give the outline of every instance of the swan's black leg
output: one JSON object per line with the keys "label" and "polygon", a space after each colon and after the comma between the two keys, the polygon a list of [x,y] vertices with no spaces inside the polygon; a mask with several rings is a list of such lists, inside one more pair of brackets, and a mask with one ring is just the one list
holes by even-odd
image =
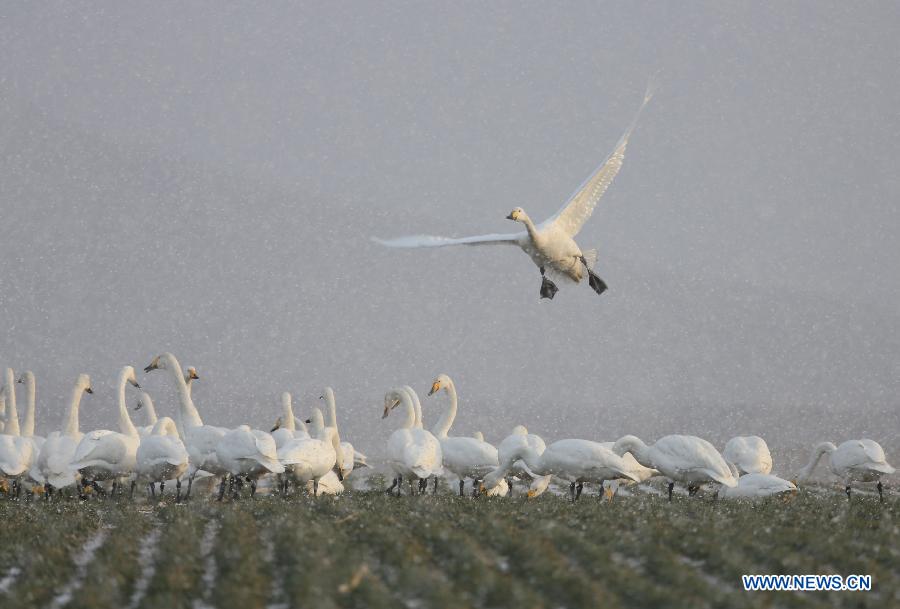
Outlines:
{"label": "swan's black leg", "polygon": [[118,490],[118,481],[114,480],[112,484],[111,493],[111,498],[115,498]]}
{"label": "swan's black leg", "polygon": [[222,478],[220,483],[217,501],[221,502],[223,500],[226,488],[226,481],[228,477],[226,473]]}
{"label": "swan's black leg", "polygon": [[464,480],[461,478],[459,482],[459,496],[462,497],[464,496]]}
{"label": "swan's black leg", "polygon": [[580,259],[588,273],[588,279],[590,287],[599,295],[606,291],[608,287],[603,280],[592,271],[588,266],[585,258],[582,255]]}
{"label": "swan's black leg", "polygon": [[156,496],[155,491],[155,483],[151,481],[148,486],[149,493],[151,497],[151,498],[155,500]]}
{"label": "swan's black leg", "polygon": [[393,489],[397,486],[398,482],[398,478],[395,477],[392,482],[392,484],[385,492],[389,495],[393,493]]}
{"label": "swan's black leg", "polygon": [[434,477],[433,488],[433,495],[436,495],[438,486],[438,481],[437,476]]}
{"label": "swan's black leg", "polygon": [[313,482],[314,497],[317,497],[318,489],[319,482],[318,479],[314,479]]}
{"label": "swan's black leg", "polygon": [[[576,491],[575,500],[576,501],[579,499],[583,489],[583,483],[579,482],[576,487]],[[602,489],[602,485],[601,483],[601,487]]]}
{"label": "swan's black leg", "polygon": [[877,489],[879,494],[880,500],[883,504],[884,501],[883,492],[883,485],[881,481],[880,480],[877,484]]}
{"label": "swan's black leg", "polygon": [[672,501],[674,485],[674,482],[669,482],[668,487],[668,499],[670,503]]}
{"label": "swan's black leg", "polygon": [[46,500],[49,501],[52,499],[53,488],[51,484],[47,483],[45,485],[45,492]]}
{"label": "swan's black leg", "polygon": [[424,478],[419,480],[419,493],[422,494],[426,492],[427,490],[428,482],[427,478]]}
{"label": "swan's black leg", "polygon": [[161,481],[160,484],[160,499],[162,499],[164,495],[164,493],[165,481]]}
{"label": "swan's black leg", "polygon": [[574,481],[570,483],[570,497],[573,503],[575,502],[576,484]]}
{"label": "swan's black leg", "polygon": [[540,290],[540,295],[542,299],[547,298],[552,300],[558,291],[558,288],[553,281],[549,280],[545,275],[545,268],[541,265],[540,270],[542,278],[542,282]]}
{"label": "swan's black leg", "polygon": [[257,487],[257,483],[255,478],[250,479],[250,497],[252,500],[255,496],[255,494]]}
{"label": "swan's black leg", "polygon": [[689,485],[688,488],[688,493],[690,497],[696,496],[699,491],[699,486],[693,485]]}
{"label": "swan's black leg", "polygon": [[182,482],[180,477],[176,479],[176,503],[180,503],[181,501],[181,494]]}
{"label": "swan's black leg", "polygon": [[845,492],[848,498],[848,502],[850,500],[851,496],[851,487],[848,483],[845,488]]}
{"label": "swan's black leg", "polygon": [[188,483],[188,487],[184,498],[187,502],[188,501],[190,497],[192,486],[193,481],[196,474],[196,470],[193,474],[189,474]]}
{"label": "swan's black leg", "polygon": [[507,497],[511,498],[513,494],[513,481],[511,477],[507,477],[508,492]]}

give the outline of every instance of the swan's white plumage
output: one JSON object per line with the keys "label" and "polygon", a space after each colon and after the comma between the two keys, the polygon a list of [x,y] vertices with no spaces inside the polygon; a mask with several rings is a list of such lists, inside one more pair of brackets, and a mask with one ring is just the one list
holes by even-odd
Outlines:
{"label": "swan's white plumage", "polygon": [[737,485],[733,487],[723,487],[719,496],[726,499],[748,499],[768,497],[785,493],[796,492],[798,488],[791,482],[770,474],[760,473],[749,473],[741,476],[737,479]]}
{"label": "swan's white plumage", "polygon": [[319,409],[314,408],[311,419],[315,436],[311,438],[295,438],[290,440],[277,451],[278,458],[285,468],[285,475],[295,483],[304,484],[308,481],[314,481],[314,486],[334,468],[339,458],[338,453],[340,447],[336,436],[330,428],[325,427],[323,415]]}
{"label": "swan's white plumage", "polygon": [[699,484],[707,482],[715,482],[731,487],[737,484],[732,472],[725,461],[712,444],[698,437],[681,435],[671,435],[661,438],[651,445],[647,445],[634,436],[623,436],[614,445],[613,451],[620,455],[630,452],[641,465],[658,470],[663,475],[672,480],[689,484]]}
{"label": "swan's white plumage", "polygon": [[822,455],[828,455],[828,464],[833,474],[841,479],[849,486],[851,482],[878,482],[883,475],[891,475],[897,470],[887,463],[885,454],[880,444],[870,439],[848,440],[837,446],[830,442],[823,442],[816,445],[811,460],[801,473],[799,479],[806,480],[811,474]]}
{"label": "swan's white plumage", "polygon": [[773,461],[769,449],[765,441],[757,436],[739,436],[730,439],[726,444],[722,454],[723,458],[729,463],[733,463],[741,474],[750,473],[768,474],[772,471]]}
{"label": "swan's white plumage", "polygon": [[261,431],[252,429],[246,425],[242,425],[225,433],[218,441],[216,447],[216,453],[219,464],[229,473],[236,476],[258,476],[265,473],[281,473],[285,470],[278,458],[275,442],[271,435]]}
{"label": "swan's white plumage", "polygon": [[13,480],[17,480],[27,473],[36,455],[35,446],[31,438],[21,436],[16,405],[15,384],[15,377],[13,369],[7,368],[6,373],[5,393],[7,412],[6,426],[4,432],[0,437],[0,476]]}
{"label": "swan's white plumage", "polygon": [[416,426],[416,414],[412,395],[401,386],[387,392],[385,396],[385,407],[383,417],[387,417],[398,404],[403,406],[405,416],[400,427],[389,436],[387,443],[387,451],[388,465],[395,474],[410,479],[427,479],[432,476],[438,476],[443,473],[442,456],[442,445],[434,435]]}
{"label": "swan's white plumage", "polygon": [[58,490],[75,484],[80,476],[71,470],[70,466],[83,434],[79,431],[79,411],[80,403],[84,393],[92,393],[90,378],[85,374],[80,374],[74,387],[67,415],[62,430],[50,433],[43,444],[31,471],[31,477],[40,483],[49,484]]}
{"label": "swan's white plumage", "polygon": [[155,483],[175,479],[179,479],[187,472],[189,465],[189,456],[185,447],[178,434],[176,425],[170,417],[162,417],[157,420],[150,433],[141,439],[136,455],[136,472],[139,478]]}

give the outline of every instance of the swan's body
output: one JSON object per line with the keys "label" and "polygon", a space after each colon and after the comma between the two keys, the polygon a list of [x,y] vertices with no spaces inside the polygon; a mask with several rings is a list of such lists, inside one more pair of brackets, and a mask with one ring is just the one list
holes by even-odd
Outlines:
{"label": "swan's body", "polygon": [[669,479],[669,499],[671,500],[674,481],[685,483],[692,490],[700,484],[708,482],[718,483],[728,487],[737,486],[737,481],[726,462],[712,444],[698,437],[681,435],[670,435],[660,438],[654,445],[647,445],[634,436],[625,436],[614,443],[613,452],[621,456],[629,451],[640,465],[657,470]]}
{"label": "swan's body", "polygon": [[136,453],[140,440],[139,433],[131,421],[125,399],[126,384],[130,384],[139,388],[132,366],[125,366],[119,375],[118,390],[119,418],[119,432],[107,430],[95,430],[84,435],[79,443],[69,467],[80,474],[83,480],[95,482],[109,480],[117,481],[133,475],[136,464]]}
{"label": "swan's body", "polygon": [[881,476],[893,474],[896,470],[888,464],[882,447],[875,441],[867,439],[845,441],[839,447],[830,442],[823,442],[816,445],[811,460],[801,473],[798,480],[804,481],[809,478],[822,456],[828,454],[828,464],[833,474],[841,479],[845,485],[845,491],[849,499],[851,491],[851,482],[876,482],[879,495],[883,501],[883,486],[881,480]]}
{"label": "swan's body", "polygon": [[31,470],[31,477],[40,483],[59,489],[75,485],[80,476],[69,467],[83,434],[79,431],[79,413],[80,403],[84,393],[93,393],[89,376],[85,374],[80,374],[74,387],[64,426],[61,431],[52,432],[46,439]]}
{"label": "swan's body", "polygon": [[388,464],[394,473],[399,495],[403,477],[412,480],[426,480],[432,476],[439,476],[443,473],[442,458],[442,445],[434,435],[416,426],[416,414],[413,397],[404,387],[397,387],[387,392],[385,396],[384,410],[382,418],[386,418],[395,407],[402,404],[404,415],[400,427],[391,434],[387,442],[387,452]]}
{"label": "swan's body", "polygon": [[624,478],[637,481],[637,476],[632,474],[622,458],[597,442],[578,439],[567,439],[552,443],[540,454],[529,446],[523,445],[507,454],[503,462],[485,477],[483,486],[487,489],[491,489],[501,481],[517,459],[523,460],[529,469],[539,476],[554,476],[570,482],[574,500],[575,484],[596,483],[602,486],[603,481]]}
{"label": "swan's body", "polygon": [[190,495],[191,485],[198,471],[203,470],[215,476],[221,476],[229,473],[219,462],[216,451],[219,440],[227,433],[228,429],[204,424],[193,402],[179,362],[172,353],[165,353],[156,357],[143,371],[148,372],[158,369],[169,370],[178,390],[179,400],[179,411],[175,422],[190,458],[188,496]]}
{"label": "swan's body", "polygon": [[216,451],[219,463],[230,474],[234,476],[246,476],[254,478],[266,473],[284,473],[284,467],[279,461],[275,442],[270,434],[257,430],[252,429],[246,425],[242,425],[224,434],[217,444]]}
{"label": "swan's body", "polygon": [[180,484],[182,476],[187,472],[189,465],[189,456],[185,447],[178,434],[177,427],[172,419],[168,417],[161,417],[154,425],[150,433],[141,439],[136,455],[136,472],[139,479],[145,480],[151,484],[164,483],[168,480],[176,480],[180,492]]}
{"label": "swan's body", "polygon": [[[545,443],[541,437],[535,434],[530,434],[525,426],[517,425],[511,432],[497,447],[499,464],[509,460],[514,453],[524,447],[529,448],[539,455],[543,454],[546,448]],[[522,480],[532,480],[531,491],[541,490],[530,496],[535,496],[545,490],[550,481],[550,476],[538,476],[520,459],[514,459],[508,473]],[[507,480],[508,492],[512,490],[511,481]],[[546,484],[542,484],[539,479],[547,477]],[[494,490],[488,488],[489,492]]]}
{"label": "swan's body", "polygon": [[[591,271],[596,261],[595,250],[582,251],[574,239],[591,215],[595,207],[621,168],[627,144],[641,111],[652,97],[649,88],[637,115],[612,152],[600,167],[596,169],[554,216],[536,225],[521,208],[515,208],[507,218],[525,224],[526,231],[504,234],[492,234],[461,238],[451,238],[432,236],[412,236],[389,240],[374,239],[385,246],[401,248],[440,247],[455,245],[515,245],[522,249],[541,271],[542,277],[547,270],[556,277],[577,283],[582,280],[587,269],[592,288],[599,294],[606,290],[606,285]],[[541,297],[553,298],[557,289],[554,283],[544,278],[541,291]]]}
{"label": "swan's body", "polygon": [[20,479],[26,475],[33,461],[37,455],[33,439],[21,436],[16,405],[15,384],[15,377],[13,369],[7,368],[5,385],[7,414],[6,426],[3,433],[0,437],[0,476],[15,483],[17,487]]}
{"label": "swan's body", "polygon": [[343,458],[338,436],[334,433],[332,429],[324,425],[324,418],[319,408],[314,408],[311,419],[313,426],[314,438],[295,438],[289,441],[277,451],[277,457],[284,467],[285,478],[303,486],[309,481],[313,481],[313,494],[318,495],[318,482],[336,466],[340,469]]}
{"label": "swan's body", "polygon": [[770,474],[760,473],[749,473],[741,476],[737,479],[737,485],[733,487],[723,487],[720,497],[728,499],[747,499],[760,498],[787,493],[797,492],[797,487],[791,482]]}
{"label": "swan's body", "polygon": [[449,394],[449,406],[431,432],[440,441],[444,468],[459,478],[459,491],[462,496],[464,479],[482,480],[486,474],[496,469],[499,463],[498,451],[494,446],[472,437],[447,436],[455,420],[458,409],[458,398],[454,383],[447,375],[441,373],[433,383],[429,395],[433,395],[443,389]]}
{"label": "swan's body", "polygon": [[722,456],[726,461],[735,465],[741,474],[768,474],[772,471],[773,461],[769,449],[765,441],[757,436],[739,436],[731,439],[726,443]]}

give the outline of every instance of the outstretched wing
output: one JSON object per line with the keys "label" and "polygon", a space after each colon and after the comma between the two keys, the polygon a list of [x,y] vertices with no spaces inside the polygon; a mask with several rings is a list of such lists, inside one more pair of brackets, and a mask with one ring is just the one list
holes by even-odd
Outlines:
{"label": "outstretched wing", "polygon": [[595,170],[556,214],[544,222],[541,227],[546,227],[554,223],[572,237],[576,236],[584,224],[590,217],[595,207],[619,171],[623,163],[626,147],[643,109],[653,96],[652,86],[648,86],[642,103],[630,126],[620,139],[612,152],[599,168]]}
{"label": "outstretched wing", "polygon": [[492,234],[459,238],[451,238],[438,236],[422,235],[409,236],[386,240],[374,237],[373,241],[385,246],[397,248],[414,248],[439,247],[461,245],[519,245],[521,240],[526,237],[526,232],[511,234]]}

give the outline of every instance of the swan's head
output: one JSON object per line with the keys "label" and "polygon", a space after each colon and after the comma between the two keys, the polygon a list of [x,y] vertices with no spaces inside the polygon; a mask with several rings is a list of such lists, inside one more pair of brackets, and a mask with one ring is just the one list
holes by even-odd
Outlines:
{"label": "swan's head", "polygon": [[196,368],[190,365],[186,370],[185,376],[187,380],[199,380],[200,378],[197,373]]}
{"label": "swan's head", "polygon": [[453,385],[452,380],[445,374],[440,374],[433,382],[430,390],[427,396],[431,396],[443,389],[447,390]]}
{"label": "swan's head", "polygon": [[482,493],[486,493],[497,486],[503,478],[504,471],[497,469],[486,474],[481,484],[479,489]]}
{"label": "swan's head", "polygon": [[131,366],[127,366],[123,368],[122,373],[126,381],[133,386],[137,388],[141,388],[136,378],[135,369]]}
{"label": "swan's head", "polygon": [[320,395],[319,399],[324,401],[329,404],[333,403],[335,399],[334,396],[334,390],[330,387],[326,387],[322,395]]}
{"label": "swan's head", "polygon": [[24,384],[34,379],[34,374],[30,371],[26,371],[15,381],[19,384]]}
{"label": "swan's head", "polygon": [[519,222],[525,222],[526,219],[528,219],[528,216],[521,207],[515,207],[506,218],[507,219]]}
{"label": "swan's head", "polygon": [[389,415],[391,410],[397,407],[401,402],[401,395],[399,390],[394,389],[385,393],[384,404],[384,409],[382,419],[387,418]]}
{"label": "swan's head", "polygon": [[90,376],[86,374],[80,374],[77,379],[76,385],[80,387],[82,391],[89,394],[93,394]]}
{"label": "swan's head", "polygon": [[154,370],[165,370],[166,366],[165,362],[160,354],[159,356],[154,357],[150,363],[144,369],[145,374]]}

